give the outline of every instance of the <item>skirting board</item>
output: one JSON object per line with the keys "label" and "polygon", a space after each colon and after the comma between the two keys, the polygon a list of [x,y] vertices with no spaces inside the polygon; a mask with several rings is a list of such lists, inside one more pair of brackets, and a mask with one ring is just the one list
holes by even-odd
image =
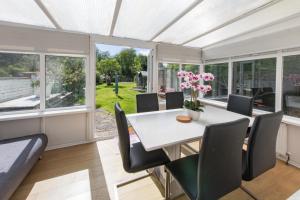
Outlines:
{"label": "skirting board", "polygon": [[[290,161],[289,159],[288,164],[298,168],[300,169],[300,164],[298,162],[291,160]],[[277,154],[276,158],[285,162],[287,162],[288,157],[280,154]]]}
{"label": "skirting board", "polygon": [[58,149],[68,147],[74,146],[78,145],[85,144],[92,142],[95,142],[93,141],[78,141],[80,142],[72,143],[64,144],[52,146],[47,146],[45,151]]}
{"label": "skirting board", "polygon": [[89,140],[74,142],[75,143],[60,144],[62,145],[48,146],[46,147],[46,151],[51,150],[63,148],[68,147],[79,145],[84,144],[95,142],[103,139],[96,138],[94,139]]}

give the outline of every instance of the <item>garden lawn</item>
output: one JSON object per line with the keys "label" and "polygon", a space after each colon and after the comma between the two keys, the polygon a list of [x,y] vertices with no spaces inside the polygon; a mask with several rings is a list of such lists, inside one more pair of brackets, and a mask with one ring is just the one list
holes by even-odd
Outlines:
{"label": "garden lawn", "polygon": [[137,94],[141,93],[132,89],[137,85],[133,82],[122,82],[120,83],[119,84],[119,94],[117,97],[114,91],[115,86],[114,85],[108,86],[105,84],[97,85],[96,88],[96,106],[97,108],[101,108],[113,114],[114,114],[114,103],[119,102],[122,108],[125,112],[127,114],[136,112],[136,94]]}

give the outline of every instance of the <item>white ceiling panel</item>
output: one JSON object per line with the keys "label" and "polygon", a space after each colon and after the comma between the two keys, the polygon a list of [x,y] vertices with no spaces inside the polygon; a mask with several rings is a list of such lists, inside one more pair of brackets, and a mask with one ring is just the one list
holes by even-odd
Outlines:
{"label": "white ceiling panel", "polygon": [[264,9],[242,19],[224,27],[201,37],[190,42],[184,46],[198,47],[202,48],[215,43],[246,33],[253,30],[257,30],[264,27],[272,24],[281,20],[300,14],[300,0],[284,0],[278,2],[278,3]]}
{"label": "white ceiling panel", "polygon": [[0,0],[0,20],[6,22],[18,23],[23,24],[29,25],[40,26],[50,28],[55,28],[54,26],[51,22],[43,12],[34,0]]}
{"label": "white ceiling panel", "polygon": [[40,0],[61,28],[65,30],[72,31],[105,35],[108,35],[110,30],[116,3],[116,0]]}
{"label": "white ceiling panel", "polygon": [[263,5],[271,1],[272,0],[240,0],[236,1],[230,0],[205,0],[197,6],[178,21],[154,40],[158,42],[164,42],[177,44],[181,44],[195,37],[211,30],[231,20]]}
{"label": "white ceiling panel", "polygon": [[131,38],[145,40],[149,40],[153,37],[167,25],[178,16],[186,9],[196,1],[194,0],[123,0],[121,6],[119,14],[113,36]]}

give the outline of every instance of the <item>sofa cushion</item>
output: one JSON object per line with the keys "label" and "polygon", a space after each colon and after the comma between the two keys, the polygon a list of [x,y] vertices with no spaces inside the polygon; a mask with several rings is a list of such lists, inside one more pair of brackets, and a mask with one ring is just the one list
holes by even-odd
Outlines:
{"label": "sofa cushion", "polygon": [[10,197],[20,184],[22,181],[32,168],[46,148],[47,142],[47,136],[44,134],[37,134],[16,138],[8,139],[0,141],[0,195],[1,199],[5,200],[10,198]]}

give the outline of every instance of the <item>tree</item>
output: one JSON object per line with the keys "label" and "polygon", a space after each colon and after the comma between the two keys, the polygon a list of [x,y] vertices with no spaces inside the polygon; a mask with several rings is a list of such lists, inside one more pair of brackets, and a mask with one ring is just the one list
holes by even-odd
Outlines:
{"label": "tree", "polygon": [[135,57],[134,62],[134,69],[133,70],[136,75],[136,72],[138,72],[142,70],[142,66],[141,61],[138,57]]}
{"label": "tree", "polygon": [[110,85],[112,80],[113,75],[116,75],[114,74],[119,73],[121,68],[120,65],[116,59],[110,58],[108,59],[104,59],[97,63],[97,70],[99,70],[99,72],[105,76],[106,81],[107,85]]}
{"label": "tree", "polygon": [[128,81],[132,81],[137,71],[137,69],[135,66],[136,51],[135,50],[131,48],[132,49],[125,49],[123,50],[116,56],[117,60],[121,66],[121,71],[122,75],[124,75],[127,80]]}
{"label": "tree", "polygon": [[98,49],[96,49],[96,58],[98,62],[99,60],[99,62],[104,59],[107,59],[111,57],[109,52],[107,51],[102,51]]}
{"label": "tree", "polygon": [[63,74],[62,79],[62,83],[64,91],[73,93],[72,94],[72,96],[74,103],[78,103],[85,95],[85,89],[84,91],[85,83],[85,73],[84,69],[85,63],[84,65],[84,60],[80,58],[65,58],[62,62],[62,70]]}
{"label": "tree", "polygon": [[[96,49],[96,64],[97,62],[96,66],[98,66],[101,61],[102,60],[106,59],[111,58],[110,53],[107,51],[102,51],[98,49]],[[102,75],[98,67],[96,69],[96,84],[101,84],[102,80],[103,79],[101,75]]]}
{"label": "tree", "polygon": [[137,59],[139,59],[139,61],[141,64],[141,70],[143,71],[147,71],[147,64],[148,66],[147,59],[148,59],[147,56],[140,54],[137,56]]}

